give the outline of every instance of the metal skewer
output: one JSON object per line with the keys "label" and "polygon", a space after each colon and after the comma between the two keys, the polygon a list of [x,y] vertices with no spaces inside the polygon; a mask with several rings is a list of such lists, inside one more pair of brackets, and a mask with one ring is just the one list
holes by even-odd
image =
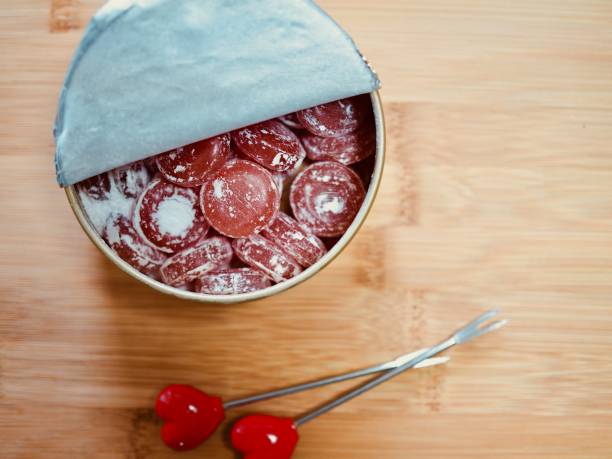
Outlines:
{"label": "metal skewer", "polygon": [[339,406],[385,382],[431,357],[456,345],[464,343],[472,339],[500,328],[506,324],[508,320],[498,320],[486,325],[484,324],[498,314],[499,310],[491,310],[481,315],[457,331],[447,339],[432,347],[426,350],[395,368],[353,390],[294,421],[295,426],[299,426],[321,415],[326,413]]}
{"label": "metal skewer", "polygon": [[[380,364],[343,374],[280,389],[248,397],[225,402],[223,406],[225,410],[249,404],[274,398],[293,394],[311,389],[318,388],[327,385],[365,376],[399,367],[404,364],[427,351],[429,349],[422,349],[400,356],[393,360]],[[422,368],[446,363],[450,357],[435,357],[437,358],[424,359],[414,366],[416,368]]]}

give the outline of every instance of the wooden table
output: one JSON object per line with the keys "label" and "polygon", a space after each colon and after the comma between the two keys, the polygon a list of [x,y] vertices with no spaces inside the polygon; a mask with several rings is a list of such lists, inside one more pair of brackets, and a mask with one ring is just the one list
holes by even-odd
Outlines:
{"label": "wooden table", "polygon": [[[612,2],[605,0],[372,1],[326,0],[320,2],[354,37],[381,75],[389,135],[388,161],[381,191],[371,217],[348,250],[318,277],[274,299],[232,307],[209,306],[172,300],[138,284],[103,258],[80,229],[54,179],[52,123],[63,74],[84,27],[100,0],[0,0],[0,167],[3,172],[0,199],[0,456],[10,458],[156,458],[176,456],[162,445],[152,407],[156,392],[168,382],[192,383],[231,398],[369,364],[433,342],[485,308],[500,307],[513,322],[507,329],[454,351],[448,366],[409,373],[303,428],[297,458],[338,459],[471,458],[611,458],[612,443]],[[353,385],[346,384],[249,408],[295,416]],[[208,444],[182,457],[234,457],[218,434]]]}

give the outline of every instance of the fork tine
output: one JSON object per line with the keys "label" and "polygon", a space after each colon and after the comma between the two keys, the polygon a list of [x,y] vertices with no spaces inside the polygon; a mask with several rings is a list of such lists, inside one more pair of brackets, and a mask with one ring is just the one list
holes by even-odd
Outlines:
{"label": "fork tine", "polygon": [[499,329],[507,324],[510,321],[507,319],[501,319],[503,320],[498,320],[484,327],[480,328],[480,332],[478,336],[488,333],[495,330]]}
{"label": "fork tine", "polygon": [[489,320],[496,316],[500,313],[500,309],[493,309],[484,313],[480,316],[475,319],[471,324],[473,326],[478,327]]}
{"label": "fork tine", "polygon": [[490,332],[498,329],[502,327],[508,323],[508,319],[498,320],[481,327],[475,327],[465,328],[461,330],[453,336],[456,340],[457,344],[464,343],[472,339],[483,335]]}

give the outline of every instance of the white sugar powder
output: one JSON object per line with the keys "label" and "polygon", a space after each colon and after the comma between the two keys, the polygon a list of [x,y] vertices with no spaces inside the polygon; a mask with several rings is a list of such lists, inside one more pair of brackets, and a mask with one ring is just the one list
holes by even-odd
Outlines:
{"label": "white sugar powder", "polygon": [[195,210],[191,201],[187,198],[178,194],[175,194],[161,202],[152,217],[158,228],[161,233],[179,237],[184,236],[193,225],[195,217]]}
{"label": "white sugar powder", "polygon": [[298,240],[303,240],[305,237],[301,232],[297,231],[290,231],[285,234],[288,234],[293,240],[300,241]]}
{"label": "white sugar powder", "polygon": [[220,200],[224,198],[227,192],[227,189],[223,180],[219,179],[215,179],[213,183],[213,194],[215,198]]}
{"label": "white sugar powder", "polygon": [[331,196],[325,193],[315,196],[315,206],[317,213],[321,214],[323,213],[330,212],[335,214],[339,214],[344,210],[345,206],[345,201],[338,196]]}
{"label": "white sugar powder", "polygon": [[282,153],[277,153],[273,159],[271,164],[272,166],[276,166],[280,164],[287,159],[285,154],[281,152]]}
{"label": "white sugar powder", "polygon": [[110,183],[111,187],[106,199],[100,200],[92,198],[84,191],[79,191],[79,196],[83,207],[90,221],[98,233],[102,235],[107,219],[111,214],[116,213],[123,215],[130,219],[131,215],[136,199],[126,197],[115,184],[114,180],[110,179]]}

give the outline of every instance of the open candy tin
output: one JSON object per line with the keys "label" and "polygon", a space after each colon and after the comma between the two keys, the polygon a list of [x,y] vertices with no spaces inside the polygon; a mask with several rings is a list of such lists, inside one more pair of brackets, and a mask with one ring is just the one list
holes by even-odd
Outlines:
{"label": "open candy tin", "polygon": [[279,293],[311,277],[336,257],[352,239],[370,211],[381,179],[385,150],[384,126],[378,79],[348,35],[312,1],[258,0],[111,0],[94,16],[69,69],[61,95],[55,129],[57,176],[82,227],[97,247],[121,269],[152,288],[177,297],[204,302],[231,303],[254,300]]}

